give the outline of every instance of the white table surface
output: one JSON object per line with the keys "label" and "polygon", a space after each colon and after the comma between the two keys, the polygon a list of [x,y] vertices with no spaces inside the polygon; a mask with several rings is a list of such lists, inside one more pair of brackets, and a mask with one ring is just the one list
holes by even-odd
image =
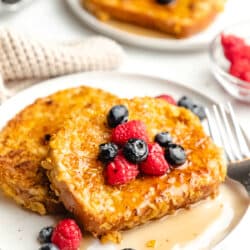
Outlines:
{"label": "white table surface", "polygon": [[[141,49],[123,45],[127,55],[125,62],[120,70],[124,72],[132,72],[155,75],[182,83],[197,89],[200,91],[212,96],[217,100],[223,103],[227,101],[231,101],[235,108],[239,118],[245,130],[250,130],[249,121],[250,123],[250,105],[244,104],[231,98],[218,84],[211,74],[209,67],[209,60],[207,51],[191,53],[182,53],[160,52]],[[33,0],[33,3],[18,13],[5,15],[0,15],[0,27],[4,26],[13,27],[19,30],[34,34],[38,37],[49,39],[60,39],[67,40],[88,37],[97,34],[84,26],[71,12],[63,0]]]}

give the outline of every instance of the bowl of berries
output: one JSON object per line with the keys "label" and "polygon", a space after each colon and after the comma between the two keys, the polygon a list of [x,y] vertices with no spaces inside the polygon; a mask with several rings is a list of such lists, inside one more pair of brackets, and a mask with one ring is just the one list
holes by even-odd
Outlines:
{"label": "bowl of berries", "polygon": [[250,102],[250,31],[250,21],[247,22],[236,24],[226,29],[215,37],[210,47],[210,57],[212,64],[212,70],[213,74],[217,80],[229,94],[236,98],[245,102]]}

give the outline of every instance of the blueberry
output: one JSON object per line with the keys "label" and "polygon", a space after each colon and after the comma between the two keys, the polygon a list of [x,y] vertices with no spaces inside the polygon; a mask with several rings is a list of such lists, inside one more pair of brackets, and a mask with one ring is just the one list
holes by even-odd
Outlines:
{"label": "blueberry", "polygon": [[198,116],[200,120],[202,120],[206,118],[206,115],[205,110],[203,106],[194,104],[191,110],[194,114]]}
{"label": "blueberry", "polygon": [[172,144],[169,144],[165,151],[165,157],[168,162],[174,167],[180,166],[181,165],[185,163],[186,159],[186,154],[184,148],[179,145],[171,143]]}
{"label": "blueberry", "polygon": [[206,119],[205,118],[206,116],[205,111],[203,106],[195,104],[196,103],[193,103],[192,99],[188,98],[190,97],[183,96],[178,102],[178,106],[180,106],[186,108],[190,110],[196,115],[198,116],[200,120]]}
{"label": "blueberry", "polygon": [[123,149],[123,153],[126,159],[131,162],[134,163],[138,163],[143,161],[147,158],[148,154],[148,147],[147,143],[143,140],[139,139],[129,139],[125,145]]}
{"label": "blueberry", "polygon": [[176,0],[157,0],[157,3],[162,4],[169,4],[175,1]]}
{"label": "blueberry", "polygon": [[98,159],[105,163],[112,161],[116,156],[118,152],[118,146],[116,144],[109,142],[111,143],[107,143],[99,145],[99,152]]}
{"label": "blueberry", "polygon": [[42,228],[40,232],[39,231],[38,240],[40,243],[50,243],[51,241],[51,237],[54,229],[51,225],[50,227],[46,227]]}
{"label": "blueberry", "polygon": [[47,244],[43,244],[39,249],[40,250],[59,250],[59,249],[55,244],[49,243],[45,243]]}
{"label": "blueberry", "polygon": [[51,136],[50,134],[49,134],[45,134],[44,136],[44,140],[48,142],[49,140],[50,142]]}
{"label": "blueberry", "polygon": [[172,138],[170,134],[171,133],[166,132],[162,132],[158,134],[155,137],[155,142],[157,142],[160,146],[165,147],[170,143],[172,142]]}
{"label": "blueberry", "polygon": [[184,96],[182,97],[181,97],[177,103],[178,106],[183,107],[187,109],[192,110],[192,109],[194,105],[194,104],[191,98],[187,97],[188,96]]}
{"label": "blueberry", "polygon": [[113,128],[120,124],[124,123],[128,121],[128,112],[127,108],[123,105],[115,105],[117,106],[113,106],[109,112],[107,118],[109,127]]}

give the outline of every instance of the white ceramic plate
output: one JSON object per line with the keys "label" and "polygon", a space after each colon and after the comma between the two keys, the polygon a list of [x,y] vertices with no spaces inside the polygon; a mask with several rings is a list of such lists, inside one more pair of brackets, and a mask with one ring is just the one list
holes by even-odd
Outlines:
{"label": "white ceramic plate", "polygon": [[[4,103],[0,108],[0,128],[4,126],[9,119],[26,106],[34,101],[36,98],[46,96],[61,89],[83,85],[102,88],[123,97],[144,96],[146,95],[153,96],[163,93],[168,93],[177,98],[185,94],[193,98],[204,105],[208,106],[213,103],[212,99],[184,86],[159,78],[132,74],[110,73],[96,73],[92,73],[78,74],[50,80],[34,86],[21,92]],[[53,224],[57,218],[49,216],[43,217],[22,209],[11,200],[0,195],[0,250],[31,250],[38,249],[39,245],[36,241],[37,234],[42,227]],[[241,215],[242,216],[235,230],[217,248],[218,250],[223,249],[237,249],[233,247],[238,246],[238,242],[242,243],[247,242],[249,231],[249,227],[248,223],[250,219],[249,211]],[[112,250],[112,247],[107,247],[99,246],[96,242],[90,250]],[[246,194],[242,190],[241,185],[236,185],[240,195],[244,198]],[[247,211],[247,206],[245,210]]]}
{"label": "white ceramic plate", "polygon": [[79,19],[96,31],[113,38],[117,40],[128,44],[146,48],[161,50],[178,50],[176,51],[185,50],[194,50],[205,49],[213,38],[222,30],[227,26],[236,22],[244,20],[249,19],[250,2],[245,0],[228,0],[225,11],[221,14],[209,28],[198,34],[186,39],[161,38],[145,36],[146,35],[139,35],[119,29],[100,21],[88,12],[81,7],[80,0],[66,0],[73,12]]}

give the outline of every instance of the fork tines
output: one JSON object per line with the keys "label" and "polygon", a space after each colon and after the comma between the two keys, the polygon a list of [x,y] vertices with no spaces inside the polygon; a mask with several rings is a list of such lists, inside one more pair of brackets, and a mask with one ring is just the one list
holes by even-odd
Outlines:
{"label": "fork tines", "polygon": [[221,104],[217,105],[213,105],[211,112],[207,107],[205,110],[207,118],[209,133],[216,144],[220,146],[224,147],[228,160],[232,162],[245,159],[245,158],[250,157],[250,151],[245,137],[243,133],[237,120],[231,104],[227,103],[227,107],[228,112],[226,112],[224,106]]}

